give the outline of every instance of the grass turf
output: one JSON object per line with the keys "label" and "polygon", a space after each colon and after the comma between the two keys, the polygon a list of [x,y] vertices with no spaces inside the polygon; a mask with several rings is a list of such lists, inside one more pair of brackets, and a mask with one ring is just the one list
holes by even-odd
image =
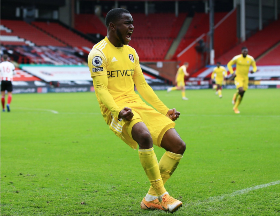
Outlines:
{"label": "grass turf", "polygon": [[[93,93],[60,93],[55,94],[29,94],[13,95],[10,113],[1,113],[1,215],[165,215],[165,212],[140,210],[140,203],[149,188],[149,182],[140,164],[137,151],[133,150],[114,135],[108,128],[100,114],[98,103]],[[189,101],[182,101],[180,91],[167,92],[163,91],[156,92],[162,101],[170,108],[175,107],[182,114],[176,122],[176,129],[187,145],[185,154],[175,173],[165,185],[169,193],[183,202],[183,207],[173,215],[280,215],[280,136],[279,132],[280,108],[279,89],[257,89],[247,91],[240,107],[241,115],[233,114],[231,100],[234,90],[223,90],[223,98],[219,99],[212,90],[185,91]],[[154,147],[159,160],[164,150]]]}

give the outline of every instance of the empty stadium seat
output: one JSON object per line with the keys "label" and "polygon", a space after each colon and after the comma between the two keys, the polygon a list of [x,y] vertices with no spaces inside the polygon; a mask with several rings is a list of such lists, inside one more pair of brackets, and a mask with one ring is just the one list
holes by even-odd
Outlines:
{"label": "empty stadium seat", "polygon": [[257,61],[257,65],[280,65],[280,44],[264,56],[259,60]]}
{"label": "empty stadium seat", "polygon": [[37,22],[32,22],[32,24],[42,30],[56,38],[58,40],[68,45],[68,46],[77,47],[85,46],[91,48],[94,44],[80,36],[68,29],[58,23],[52,22],[39,22],[35,21]]}
{"label": "empty stadium seat", "polygon": [[[1,24],[6,27],[12,30],[11,35],[19,37],[32,42],[33,43],[38,46],[44,46],[48,45],[59,46],[64,46],[66,45],[62,43],[54,38],[43,32],[31,25],[23,21],[15,20],[1,20]],[[5,44],[13,44],[11,43],[6,43],[5,41]]]}
{"label": "empty stadium seat", "polygon": [[75,29],[86,34],[100,34],[104,36],[108,35],[107,34],[107,29],[106,27],[95,14],[76,14],[75,17]]}
{"label": "empty stadium seat", "polygon": [[216,60],[219,61],[223,64],[227,64],[233,57],[239,54],[241,54],[241,48],[243,47],[247,47],[249,52],[247,53],[250,55],[254,57],[255,59],[261,55],[270,48],[280,41],[280,20],[277,20],[270,24],[262,30],[257,32],[257,33],[252,36],[245,41],[236,46]]}
{"label": "empty stadium seat", "polygon": [[[203,13],[195,13],[195,14],[189,27],[185,35],[181,41],[174,55],[174,58],[190,44],[203,34],[208,32],[209,30],[209,14]],[[216,24],[228,13],[224,12],[219,12],[214,14],[214,23]]]}

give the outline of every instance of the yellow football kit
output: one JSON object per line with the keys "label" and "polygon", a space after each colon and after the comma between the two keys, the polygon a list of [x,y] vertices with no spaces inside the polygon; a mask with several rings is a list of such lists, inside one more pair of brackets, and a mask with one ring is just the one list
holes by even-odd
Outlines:
{"label": "yellow football kit", "polygon": [[253,57],[249,55],[248,55],[244,58],[242,54],[239,55],[235,56],[227,65],[228,68],[231,74],[235,73],[234,72],[232,68],[232,65],[236,64],[236,71],[235,84],[237,89],[241,87],[246,91],[248,88],[248,82],[249,78],[248,75],[251,64],[253,67],[253,72],[256,72],[257,70],[256,63]]}
{"label": "yellow football kit", "polygon": [[180,86],[178,87],[183,86],[184,88],[185,84],[184,79],[185,75],[186,67],[187,66],[183,65],[178,69],[176,78],[177,86]]}
{"label": "yellow football kit", "polygon": [[[88,57],[88,64],[95,89],[96,96],[99,103],[100,109],[104,119],[114,133],[131,147],[135,149],[139,146],[137,144],[132,138],[131,131],[133,126],[139,122],[144,122],[150,131],[154,144],[160,146],[161,141],[164,134],[167,130],[174,127],[175,123],[166,116],[169,109],[164,105],[147,83],[142,72],[139,62],[139,58],[137,53],[132,47],[125,45],[122,47],[115,47],[106,37],[93,47]],[[131,108],[134,115],[131,121],[119,120],[118,118],[119,112],[125,107]],[[138,91],[145,100],[155,108],[154,109],[143,102],[138,94],[134,90],[134,84]]]}
{"label": "yellow football kit", "polygon": [[212,73],[211,78],[212,79],[216,78],[215,79],[216,84],[221,85],[223,84],[223,80],[225,75],[226,75],[227,71],[226,71],[225,67],[221,66],[219,67],[215,67]]}

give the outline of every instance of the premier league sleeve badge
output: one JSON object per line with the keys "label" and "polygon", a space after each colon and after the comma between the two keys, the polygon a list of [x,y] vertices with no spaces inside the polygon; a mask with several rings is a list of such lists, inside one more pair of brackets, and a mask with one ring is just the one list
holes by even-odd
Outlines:
{"label": "premier league sleeve badge", "polygon": [[100,67],[102,64],[102,58],[99,56],[95,56],[94,58],[93,56],[92,62],[93,66],[98,67]]}

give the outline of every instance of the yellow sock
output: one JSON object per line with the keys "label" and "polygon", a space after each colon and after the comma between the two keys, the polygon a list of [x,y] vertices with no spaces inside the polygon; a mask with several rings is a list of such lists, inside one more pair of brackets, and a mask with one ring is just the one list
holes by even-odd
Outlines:
{"label": "yellow sock", "polygon": [[[163,184],[167,183],[166,182],[170,177],[173,173],[177,167],[181,158],[184,156],[180,154],[171,153],[173,152],[166,151],[164,155],[162,157],[159,163],[159,167],[161,176],[163,181]],[[153,187],[150,187],[148,194],[152,195],[153,196],[157,196],[157,194]]]}
{"label": "yellow sock", "polygon": [[165,193],[166,191],[165,187],[164,186],[163,181],[160,174],[159,165],[153,148],[149,148],[151,149],[139,149],[139,155],[140,161],[146,173],[146,174],[150,181],[151,185],[151,186],[154,190],[156,194],[156,196],[159,196]]}
{"label": "yellow sock", "polygon": [[173,90],[177,90],[177,87],[173,87],[172,86],[171,91]]}
{"label": "yellow sock", "polygon": [[233,97],[233,101],[236,101],[238,94],[239,96],[239,92],[238,89],[236,93],[235,93]]}
{"label": "yellow sock", "polygon": [[236,102],[234,106],[234,109],[237,109],[241,102],[242,98],[238,93],[236,100]]}
{"label": "yellow sock", "polygon": [[221,96],[222,94],[222,92],[219,88],[218,93],[218,95]]}
{"label": "yellow sock", "polygon": [[182,91],[182,97],[185,97],[185,91]]}

